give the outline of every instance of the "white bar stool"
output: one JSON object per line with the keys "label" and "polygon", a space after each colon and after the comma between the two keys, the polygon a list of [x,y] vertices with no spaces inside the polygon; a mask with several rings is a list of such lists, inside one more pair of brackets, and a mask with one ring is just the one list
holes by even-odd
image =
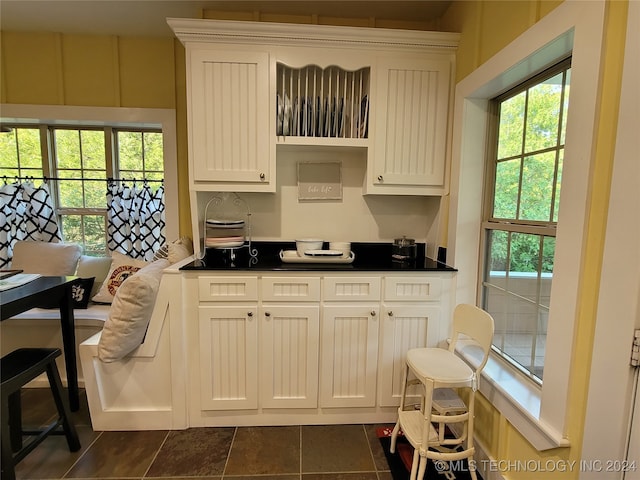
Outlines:
{"label": "white bar stool", "polygon": [[[453,318],[453,336],[448,350],[439,348],[417,348],[409,350],[407,354],[401,400],[398,410],[398,420],[392,432],[390,451],[394,454],[398,435],[401,428],[414,451],[410,480],[423,479],[428,459],[435,461],[454,461],[466,458],[472,460],[475,452],[473,441],[474,403],[480,372],[486,364],[492,341],[494,329],[494,320],[487,312],[473,305],[461,304],[455,307]],[[419,409],[406,405],[407,387],[411,385],[420,385],[423,390]],[[438,389],[469,388],[469,394],[466,404],[456,395]],[[455,353],[456,347],[466,349],[475,368],[471,367]],[[453,437],[444,435],[448,424],[462,424],[462,430],[454,433]],[[469,461],[469,469],[472,479],[477,480],[474,462]],[[449,399],[454,408],[446,409],[442,397]],[[435,397],[438,409],[434,409],[434,391]],[[437,431],[433,423],[439,424]],[[410,380],[410,375],[416,378]]]}

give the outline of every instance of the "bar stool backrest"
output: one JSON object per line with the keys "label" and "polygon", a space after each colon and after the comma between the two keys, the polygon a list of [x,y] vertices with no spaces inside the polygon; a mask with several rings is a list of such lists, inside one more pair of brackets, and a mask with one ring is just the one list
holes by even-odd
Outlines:
{"label": "bar stool backrest", "polygon": [[494,320],[492,316],[482,309],[474,305],[468,304],[460,304],[455,307],[453,315],[453,334],[449,349],[452,353],[457,348],[470,346],[476,351],[481,348],[481,355],[474,355],[476,372],[480,372],[486,364],[491,347],[494,331]]}

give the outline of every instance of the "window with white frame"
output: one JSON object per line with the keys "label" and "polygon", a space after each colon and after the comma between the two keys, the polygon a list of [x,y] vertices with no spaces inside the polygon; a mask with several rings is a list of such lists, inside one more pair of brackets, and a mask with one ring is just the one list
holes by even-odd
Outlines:
{"label": "window with white frame", "polygon": [[571,70],[570,59],[566,59],[491,101],[495,120],[491,127],[493,141],[488,155],[483,222],[483,246],[484,258],[481,291],[482,306],[495,318],[493,348],[500,356],[535,381],[541,383],[543,379],[547,327],[554,262],[556,231],[564,152],[565,134]]}
{"label": "window with white frame", "polygon": [[0,176],[5,182],[33,178],[36,183],[45,179],[55,203],[58,220],[64,241],[81,244],[88,255],[104,255],[107,251],[107,211],[106,198],[108,179],[119,179],[123,181],[148,183],[153,191],[161,185],[164,177],[164,163],[163,134],[160,128],[147,126],[141,127],[132,126],[122,127],[106,126],[43,124],[31,125],[20,123],[3,123],[3,131],[0,135]]}

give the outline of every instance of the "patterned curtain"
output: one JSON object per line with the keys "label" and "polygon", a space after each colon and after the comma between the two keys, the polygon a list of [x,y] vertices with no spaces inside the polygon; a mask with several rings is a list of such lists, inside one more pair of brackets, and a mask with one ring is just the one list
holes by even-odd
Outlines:
{"label": "patterned curtain", "polygon": [[47,186],[43,184],[36,188],[30,180],[23,183],[4,184],[0,189],[0,269],[5,268],[10,264],[13,254],[13,247],[16,241],[25,240],[52,242],[61,242],[62,238],[56,219],[52,201]]}
{"label": "patterned curtain", "polygon": [[164,187],[160,186],[154,193],[146,183],[140,188],[134,183],[132,187],[127,186],[124,182],[111,182],[108,187],[107,198],[107,246],[110,251],[117,251],[134,258],[148,261],[152,259],[153,255],[166,241],[164,232],[165,220]]}

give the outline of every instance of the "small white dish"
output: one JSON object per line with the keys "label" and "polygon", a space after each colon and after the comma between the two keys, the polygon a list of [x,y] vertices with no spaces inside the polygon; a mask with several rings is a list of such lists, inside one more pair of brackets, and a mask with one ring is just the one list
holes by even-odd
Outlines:
{"label": "small white dish", "polygon": [[331,257],[342,256],[344,252],[337,250],[309,250],[304,252],[306,256],[317,257]]}
{"label": "small white dish", "polygon": [[244,227],[245,221],[243,220],[225,220],[207,219],[205,224],[209,227],[216,228],[227,228],[225,229],[234,228],[240,228]]}
{"label": "small white dish", "polygon": [[300,239],[296,239],[296,249],[300,257],[303,257],[306,251],[322,249],[324,241],[320,239],[310,238],[304,238]]}

